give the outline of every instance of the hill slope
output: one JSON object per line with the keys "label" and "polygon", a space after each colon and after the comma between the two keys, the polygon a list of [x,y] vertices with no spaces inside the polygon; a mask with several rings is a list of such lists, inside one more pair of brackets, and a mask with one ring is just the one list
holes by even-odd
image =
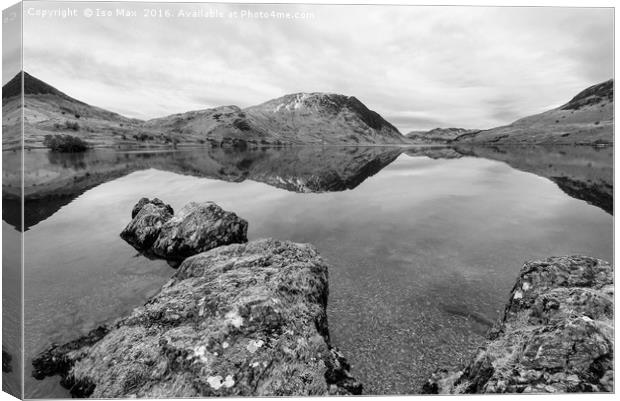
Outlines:
{"label": "hill slope", "polygon": [[462,128],[436,128],[429,131],[413,131],[405,135],[407,138],[417,143],[447,143],[462,135],[466,134],[479,132],[481,130],[474,130]]}
{"label": "hill slope", "polygon": [[271,100],[262,104],[242,109],[235,106],[227,106],[206,110],[190,112],[147,121],[144,126],[151,130],[171,132],[184,138],[222,144],[308,144],[404,144],[406,140],[395,127],[382,118],[379,114],[369,109],[354,97],[334,94],[316,93],[298,93]]}
{"label": "hill slope", "polygon": [[614,107],[613,90],[613,79],[590,87],[575,96],[572,100],[560,107],[535,115],[523,118],[509,125],[479,132],[467,133],[456,138],[454,142],[459,143],[527,144],[613,144],[613,138]]}
{"label": "hill slope", "polygon": [[[44,136],[50,134],[69,134],[78,136],[95,145],[113,145],[123,140],[123,136],[129,135],[141,122],[85,103],[69,96],[53,87],[23,71],[24,103],[24,118],[25,146],[41,146]],[[3,150],[19,147],[20,138],[22,73],[18,73],[13,79],[3,86],[2,104],[3,112],[3,128],[7,128],[3,137]]]}
{"label": "hill slope", "polygon": [[[115,146],[119,145],[162,146],[173,144],[194,145],[208,143],[215,145],[247,146],[293,144],[299,145],[316,144],[366,145],[379,144],[406,144],[406,140],[395,127],[355,98],[336,94],[304,93],[288,95],[243,110],[236,106],[226,106],[172,115],[147,121],[133,119],[90,105],[71,97],[25,72],[23,76],[24,98],[24,126],[26,147],[41,147],[45,136],[51,134],[68,134],[80,137],[95,146]],[[20,146],[22,72],[3,86],[3,150],[14,149]]]}
{"label": "hill slope", "polygon": [[337,94],[315,93],[298,93],[284,96],[244,110],[247,114],[249,122],[260,131],[284,141],[311,143],[390,144],[405,143],[405,139],[396,128],[384,119],[377,113],[369,109],[356,98]]}

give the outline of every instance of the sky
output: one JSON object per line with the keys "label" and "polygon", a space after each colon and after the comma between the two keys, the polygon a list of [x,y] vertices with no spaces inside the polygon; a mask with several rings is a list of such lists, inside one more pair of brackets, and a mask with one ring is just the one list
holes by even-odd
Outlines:
{"label": "sky", "polygon": [[[24,70],[79,100],[132,117],[144,119],[223,105],[251,106],[294,92],[328,92],[355,96],[405,133],[439,127],[488,128],[507,124],[519,118],[559,106],[586,87],[613,78],[613,9],[607,8],[360,6],[301,5],[262,5],[106,3],[57,3],[29,2],[24,5]],[[270,13],[305,13],[306,18],[287,19],[242,17],[243,11]],[[116,16],[117,10],[136,11],[136,16]],[[9,70],[3,73],[3,84],[15,74]],[[154,9],[154,16],[145,17],[146,8]],[[112,16],[97,16],[97,11],[112,12]],[[194,12],[204,16],[183,17]]]}

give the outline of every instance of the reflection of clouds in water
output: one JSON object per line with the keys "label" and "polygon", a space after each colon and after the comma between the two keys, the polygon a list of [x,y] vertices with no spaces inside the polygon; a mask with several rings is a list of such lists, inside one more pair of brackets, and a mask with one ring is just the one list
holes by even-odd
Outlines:
{"label": "reflection of clouds in water", "polygon": [[[152,169],[130,174],[113,182],[114,184],[110,190],[120,199],[125,199],[135,203],[137,196],[158,197],[172,205],[174,209],[178,210],[189,202],[219,201],[221,206],[226,209],[226,203],[234,201],[235,205],[240,206],[272,202],[284,198],[290,197],[292,193],[284,190],[276,189],[265,184],[248,181],[240,183],[233,183],[210,179],[203,179]],[[109,198],[108,189],[94,195]],[[242,197],[238,195],[239,191],[245,193]],[[244,188],[240,191],[240,185]]]}

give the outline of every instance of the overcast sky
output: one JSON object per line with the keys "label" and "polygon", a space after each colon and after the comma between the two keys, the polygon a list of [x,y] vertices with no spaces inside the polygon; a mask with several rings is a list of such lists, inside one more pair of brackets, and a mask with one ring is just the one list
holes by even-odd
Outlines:
{"label": "overcast sky", "polygon": [[[66,93],[88,103],[132,117],[146,119],[179,112],[232,104],[245,107],[294,92],[332,92],[355,96],[404,132],[441,127],[490,128],[560,105],[588,86],[613,77],[613,9],[567,8],[496,8],[474,7],[257,5],[152,4],[158,8],[168,8],[175,18],[143,18],[145,3],[89,3],[85,5],[29,2],[25,5],[24,36],[24,69]],[[290,20],[228,18],[228,12],[247,10],[259,11],[310,12],[314,18]],[[137,17],[83,17],[85,7],[113,11],[122,7],[137,11]],[[27,15],[38,10],[61,9],[65,7],[77,8],[79,16],[43,18]],[[224,18],[177,18],[179,10],[194,11],[201,9],[223,12]],[[11,72],[4,72],[3,81],[10,79]]]}

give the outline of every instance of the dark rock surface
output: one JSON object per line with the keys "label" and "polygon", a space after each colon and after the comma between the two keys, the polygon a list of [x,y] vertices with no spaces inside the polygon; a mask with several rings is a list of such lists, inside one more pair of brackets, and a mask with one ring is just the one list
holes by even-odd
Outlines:
{"label": "dark rock surface", "polygon": [[487,342],[473,359],[463,370],[457,371],[444,370],[436,372],[423,388],[424,393],[498,393],[613,392],[613,352],[614,344],[613,321],[613,269],[607,261],[583,256],[565,256],[527,262],[522,269],[518,280],[513,289],[503,317],[489,332]]}
{"label": "dark rock surface", "polygon": [[157,198],[150,200],[142,197],[132,210],[132,219],[119,236],[139,250],[143,250],[148,252],[158,237],[164,224],[173,217],[172,208]]}
{"label": "dark rock surface", "polygon": [[311,245],[267,239],[221,247],[187,258],[169,282],[143,306],[137,308],[128,316],[83,338],[61,346],[54,346],[34,360],[34,375],[38,378],[58,374],[74,396],[105,398],[130,397],[286,396],[342,394],[360,394],[362,387],[348,373],[349,367],[342,355],[330,346],[326,312],[328,293],[328,267]]}
{"label": "dark rock surface", "polygon": [[181,260],[198,253],[224,245],[247,242],[247,235],[248,223],[234,213],[226,211],[213,202],[197,203],[191,202],[182,209],[162,226],[158,237],[153,246],[154,253],[163,258],[171,260]]}
{"label": "dark rock surface", "polygon": [[171,206],[164,203],[157,198],[151,200],[143,196],[137,203],[132,210],[132,219],[136,217],[136,216],[145,205],[150,203],[154,205],[159,207],[163,207],[170,215],[174,214],[174,211]]}
{"label": "dark rock surface", "polygon": [[180,261],[190,256],[224,245],[247,242],[247,222],[231,212],[225,211],[213,202],[198,203],[194,202],[187,204],[176,216],[171,206],[156,198],[152,200],[143,197],[134,207],[132,211],[132,220],[121,233],[121,237],[137,249],[148,256],[159,257],[173,261]]}
{"label": "dark rock surface", "polygon": [[[39,355],[33,362],[33,370],[32,374],[36,379],[41,380],[48,376],[58,374],[62,376],[66,376],[72,366],[74,360],[69,354],[80,349],[91,346],[102,339],[105,335],[109,333],[110,329],[105,326],[99,326],[91,331],[86,335],[75,340],[62,345],[56,344],[52,344],[49,349]],[[65,382],[63,385],[69,388],[73,387],[74,383]]]}

